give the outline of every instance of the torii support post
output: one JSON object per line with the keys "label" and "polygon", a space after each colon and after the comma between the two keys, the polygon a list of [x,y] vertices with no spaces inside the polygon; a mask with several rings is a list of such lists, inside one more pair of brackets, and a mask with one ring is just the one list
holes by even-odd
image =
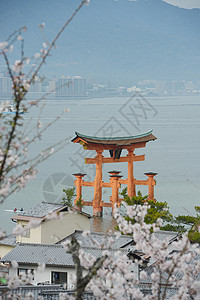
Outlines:
{"label": "torii support post", "polygon": [[74,183],[76,187],[76,194],[75,205],[76,209],[82,211],[82,208],[81,207],[76,205],[77,201],[80,201],[78,200],[82,199],[82,184],[83,180],[82,178],[87,174],[79,173],[75,173],[77,174],[73,174],[76,178],[75,182]]}
{"label": "torii support post", "polygon": [[119,189],[121,186],[120,181],[119,183],[119,179],[123,176],[122,175],[114,174],[110,176],[110,181],[112,185],[112,213],[114,212],[114,208],[115,204],[115,202],[118,207],[119,205]]}
{"label": "torii support post", "polygon": [[96,166],[96,173],[94,189],[93,209],[93,216],[102,216],[102,212],[103,210],[101,205],[102,193],[102,188],[101,184],[102,180],[102,166],[103,154],[102,156],[103,150],[96,150],[97,154],[95,158],[97,159]]}
{"label": "torii support post", "polygon": [[156,180],[155,182],[154,176],[155,176],[158,174],[153,172],[149,172],[147,173],[143,173],[148,177],[147,181],[148,185],[148,200],[154,200],[154,187],[156,184]]}
{"label": "torii support post", "polygon": [[133,171],[133,166],[134,156],[134,152],[133,154],[134,149],[130,149],[129,151],[128,149],[128,156],[127,154],[128,160],[128,180],[127,193],[130,198],[131,198],[136,195],[135,185]]}

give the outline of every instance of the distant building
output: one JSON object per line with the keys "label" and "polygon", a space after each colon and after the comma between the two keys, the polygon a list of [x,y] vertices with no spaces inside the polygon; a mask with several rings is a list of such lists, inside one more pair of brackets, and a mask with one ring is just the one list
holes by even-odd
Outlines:
{"label": "distant building", "polygon": [[72,78],[61,78],[56,81],[55,86],[55,91],[56,97],[85,97],[87,94],[87,84],[86,79],[84,79],[79,76],[75,76]]}
{"label": "distant building", "polygon": [[49,87],[48,92],[54,95],[55,95],[56,83],[56,79],[53,79],[49,81]]}
{"label": "distant building", "polygon": [[0,73],[0,97],[3,98],[10,98],[12,93],[12,82],[10,78],[11,77],[6,76],[5,77],[3,73]]}
{"label": "distant building", "polygon": [[86,96],[86,79],[82,79],[80,76],[77,76],[73,77],[73,84],[74,96]]}

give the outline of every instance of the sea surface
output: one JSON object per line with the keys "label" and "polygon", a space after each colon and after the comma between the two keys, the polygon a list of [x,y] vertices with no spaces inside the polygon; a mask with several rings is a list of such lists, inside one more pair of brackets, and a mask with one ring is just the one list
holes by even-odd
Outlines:
{"label": "sea surface", "polygon": [[[68,138],[69,142],[67,146],[56,153],[48,160],[38,166],[39,174],[25,188],[9,197],[1,206],[0,213],[0,227],[10,233],[15,224],[10,219],[15,213],[4,210],[10,210],[21,207],[25,210],[43,201],[52,202],[59,202],[63,196],[63,188],[73,187],[74,178],[73,173],[82,172],[87,173],[86,180],[93,181],[95,177],[95,169],[93,165],[84,165],[84,157],[94,157],[95,153],[82,149],[81,145],[72,143],[71,139],[75,137],[76,131],[86,135],[101,136],[122,136],[135,135],[146,132],[152,129],[157,140],[147,143],[146,147],[135,150],[138,155],[145,154],[145,162],[134,162],[134,175],[136,179],[146,179],[145,172],[157,172],[155,191],[155,198],[160,201],[167,201],[171,211],[174,215],[183,214],[194,214],[194,206],[200,204],[200,96],[154,97],[143,97],[139,94],[128,97],[52,100],[43,101],[39,108],[34,108],[24,115],[24,121],[30,128],[40,119],[43,127],[52,122],[66,107],[70,111],[63,114],[54,125],[48,127],[41,140],[31,146],[31,155],[34,155],[64,138]],[[104,210],[103,223],[98,218],[92,221],[92,229],[98,231],[109,229],[114,223],[111,214],[111,210],[108,208]],[[108,183],[109,179],[108,171],[115,169],[120,170],[123,178],[127,178],[127,163],[103,165],[103,180]],[[92,200],[94,191],[92,187],[83,187],[83,200]],[[108,201],[111,194],[110,188],[104,188],[103,193],[103,200]],[[141,190],[144,195],[148,193],[147,186],[137,186],[137,191]],[[85,207],[84,211],[92,213],[91,207]],[[105,157],[110,155],[105,152]],[[126,155],[125,149],[122,155]]]}

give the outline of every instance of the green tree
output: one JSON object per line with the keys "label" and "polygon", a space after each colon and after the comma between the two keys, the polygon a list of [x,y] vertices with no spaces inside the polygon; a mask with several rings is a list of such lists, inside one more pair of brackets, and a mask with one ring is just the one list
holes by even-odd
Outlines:
{"label": "green tree", "polygon": [[65,196],[61,199],[64,200],[60,203],[64,203],[63,204],[68,206],[71,207],[73,206],[73,198],[76,196],[75,191],[75,187],[72,188],[64,189],[63,190],[64,194],[65,192]]}
{"label": "green tree", "polygon": [[[167,226],[172,224],[174,222],[174,218],[172,214],[169,212],[169,208],[167,204],[167,202],[161,202],[153,200],[147,200],[148,196],[142,196],[142,194],[139,190],[137,195],[131,198],[127,195],[127,188],[126,188],[120,193],[123,197],[124,202],[125,202],[129,205],[145,205],[148,201],[149,209],[148,207],[147,213],[145,217],[144,222],[148,224],[152,224],[156,222],[158,218],[160,218],[164,221],[164,225],[161,228],[161,230],[167,230]],[[137,223],[136,222],[135,218],[131,218],[127,216],[124,216],[125,219],[133,224]]]}
{"label": "green tree", "polygon": [[186,232],[187,229],[188,233],[188,237],[191,243],[200,243],[200,213],[200,206],[195,206],[196,216],[184,215],[179,215],[179,216],[175,218],[175,221],[178,225],[183,227]]}
{"label": "green tree", "polygon": [[76,206],[80,207],[78,208],[83,208],[84,204],[83,206],[83,199],[80,197],[78,201],[76,202]]}
{"label": "green tree", "polygon": [[[200,243],[200,206],[195,206],[196,216],[184,215],[180,215],[176,217],[171,214],[168,207],[167,202],[161,202],[153,200],[147,200],[148,196],[142,196],[142,194],[139,190],[137,195],[131,198],[127,194],[127,187],[121,193],[125,202],[129,205],[143,205],[148,202],[149,207],[147,213],[145,217],[144,222],[148,224],[152,224],[156,222],[159,217],[163,220],[163,226],[160,228],[161,230],[177,232],[181,234],[187,231],[190,242],[195,243]],[[137,223],[136,222],[135,218],[131,218],[127,216],[124,216],[125,219],[133,224]]]}

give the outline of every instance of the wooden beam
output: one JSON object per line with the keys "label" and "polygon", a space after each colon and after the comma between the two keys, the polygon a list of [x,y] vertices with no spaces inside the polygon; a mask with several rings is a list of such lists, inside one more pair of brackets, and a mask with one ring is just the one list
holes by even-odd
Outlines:
{"label": "wooden beam", "polygon": [[94,182],[95,181],[91,182],[82,181],[82,186],[89,186],[93,187],[95,184]]}
{"label": "wooden beam", "polygon": [[103,159],[103,163],[113,163],[124,162],[128,162],[128,157],[120,157],[119,159],[115,159],[112,157],[104,157]]}
{"label": "wooden beam", "polygon": [[[103,163],[112,163],[127,162],[129,161],[129,157],[125,156],[126,157],[120,157],[119,159],[115,159],[112,157],[103,157],[102,162]],[[98,160],[97,158],[85,158],[85,164],[95,164],[99,161]],[[137,155],[133,156],[133,161],[144,161],[145,159],[145,155],[140,155],[136,156]]]}
{"label": "wooden beam", "polygon": [[88,142],[88,143],[89,144],[85,143],[85,150],[115,150],[119,148],[123,149],[127,149],[132,150],[132,149],[145,147],[147,142],[144,142],[134,143],[130,145],[125,145],[119,146],[111,144],[104,144],[98,143],[100,144]]}
{"label": "wooden beam", "polygon": [[87,144],[87,142],[81,138],[79,137],[78,139],[73,142],[76,143],[80,143],[81,145],[86,144]]}
{"label": "wooden beam", "polygon": [[86,206],[93,206],[93,202],[91,201],[82,201],[82,204]]}
{"label": "wooden beam", "polygon": [[148,185],[148,181],[144,180],[135,180],[135,184],[138,185]]}
{"label": "wooden beam", "polygon": [[101,185],[101,187],[107,187],[111,188],[112,187],[112,183],[110,183],[102,182]]}
{"label": "wooden beam", "polygon": [[101,207],[112,207],[113,206],[112,203],[106,202],[102,202],[100,203]]}
{"label": "wooden beam", "polygon": [[133,157],[133,161],[144,161],[145,159],[145,155],[140,155],[136,156],[136,155]]}
{"label": "wooden beam", "polygon": [[128,183],[128,179],[119,179],[119,183],[123,184],[127,184]]}
{"label": "wooden beam", "polygon": [[85,158],[85,164],[95,164],[99,161],[98,160],[97,158]]}

